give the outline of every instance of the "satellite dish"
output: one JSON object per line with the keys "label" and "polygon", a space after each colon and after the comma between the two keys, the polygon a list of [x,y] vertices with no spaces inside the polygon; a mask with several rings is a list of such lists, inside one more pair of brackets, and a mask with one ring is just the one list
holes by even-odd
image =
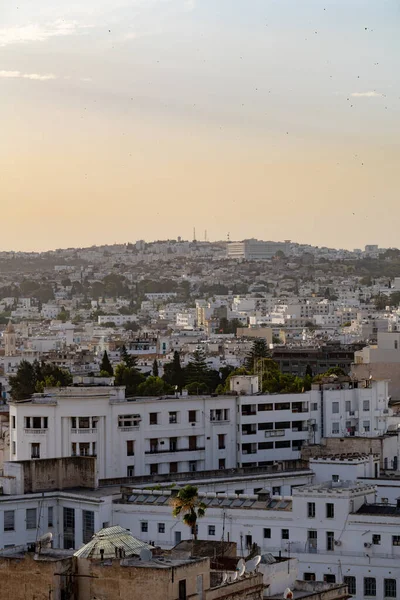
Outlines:
{"label": "satellite dish", "polygon": [[261,556],[260,555],[256,555],[252,560],[248,561],[245,563],[245,567],[246,573],[250,573],[254,572],[257,568],[257,567],[261,560]]}
{"label": "satellite dish", "polygon": [[142,548],[140,552],[140,559],[145,562],[150,561],[152,558],[152,551],[146,548]]}
{"label": "satellite dish", "polygon": [[293,600],[294,596],[293,597],[293,592],[289,589],[291,588],[286,588],[285,592],[284,593],[283,598],[286,600]]}
{"label": "satellite dish", "polygon": [[53,534],[50,532],[48,532],[40,537],[38,541],[42,546],[51,543],[53,538]]}
{"label": "satellite dish", "polygon": [[236,571],[231,578],[231,582],[233,582],[237,580],[238,578],[238,572]]}
{"label": "satellite dish", "polygon": [[243,558],[240,558],[236,566],[236,571],[240,571],[245,564],[245,562]]}
{"label": "satellite dish", "polygon": [[222,584],[225,584],[227,582],[228,578],[228,577],[227,573],[224,573],[223,576],[222,580]]}
{"label": "satellite dish", "polygon": [[238,572],[238,578],[242,577],[244,574],[246,570],[246,566],[243,560],[243,564],[240,568]]}

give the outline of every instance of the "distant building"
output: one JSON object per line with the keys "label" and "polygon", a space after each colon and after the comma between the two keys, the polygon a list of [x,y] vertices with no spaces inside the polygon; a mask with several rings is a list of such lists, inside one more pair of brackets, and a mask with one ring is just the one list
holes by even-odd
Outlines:
{"label": "distant building", "polygon": [[275,242],[261,241],[254,239],[251,239],[240,242],[229,242],[227,245],[227,257],[231,259],[258,260],[267,260],[272,258],[280,251],[287,255],[289,251],[289,244],[282,242]]}

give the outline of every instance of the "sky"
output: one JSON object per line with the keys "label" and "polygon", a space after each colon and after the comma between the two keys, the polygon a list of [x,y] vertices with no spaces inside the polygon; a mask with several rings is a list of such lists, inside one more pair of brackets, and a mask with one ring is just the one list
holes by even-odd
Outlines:
{"label": "sky", "polygon": [[194,226],[198,239],[237,240],[253,237],[276,241],[285,239],[322,246],[357,248],[370,244],[399,247],[400,190],[400,5],[398,0],[83,0],[13,0],[0,8],[0,211],[1,221],[0,250],[43,250],[76,246],[171,238],[192,239]]}

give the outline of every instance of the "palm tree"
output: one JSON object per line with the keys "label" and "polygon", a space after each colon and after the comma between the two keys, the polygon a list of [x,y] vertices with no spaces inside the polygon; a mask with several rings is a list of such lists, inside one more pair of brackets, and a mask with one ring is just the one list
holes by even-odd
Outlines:
{"label": "palm tree", "polygon": [[191,528],[191,530],[194,540],[197,540],[197,519],[205,516],[206,506],[203,502],[199,501],[198,492],[198,488],[192,485],[188,485],[180,489],[180,490],[175,497],[170,500],[173,507],[172,515],[176,518],[183,514],[182,520],[184,524]]}

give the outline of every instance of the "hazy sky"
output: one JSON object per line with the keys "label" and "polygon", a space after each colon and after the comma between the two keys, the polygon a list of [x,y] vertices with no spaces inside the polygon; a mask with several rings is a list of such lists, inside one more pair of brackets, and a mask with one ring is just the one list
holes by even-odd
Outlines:
{"label": "hazy sky", "polygon": [[0,186],[1,226],[0,249],[35,250],[181,236],[190,239],[194,225],[199,239],[207,229],[209,239],[256,237],[275,240],[288,239],[320,245],[354,248],[370,243],[398,247],[400,211],[400,5],[398,0],[124,0],[16,0],[2,3],[0,11]]}

